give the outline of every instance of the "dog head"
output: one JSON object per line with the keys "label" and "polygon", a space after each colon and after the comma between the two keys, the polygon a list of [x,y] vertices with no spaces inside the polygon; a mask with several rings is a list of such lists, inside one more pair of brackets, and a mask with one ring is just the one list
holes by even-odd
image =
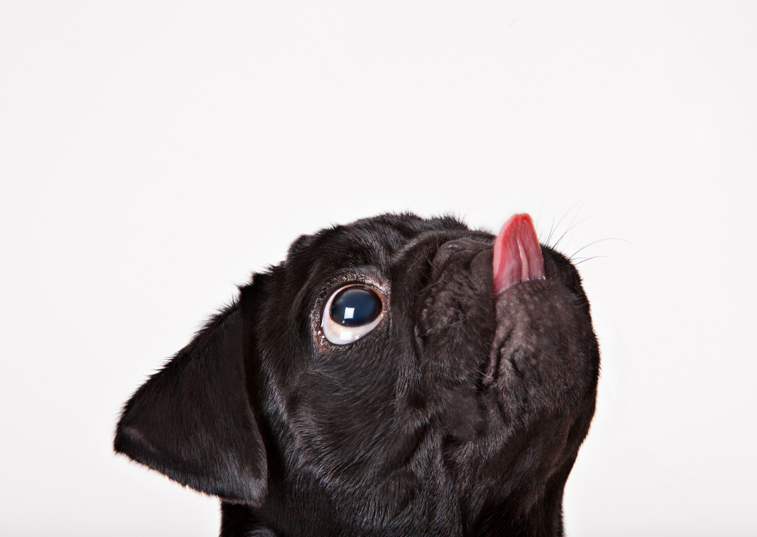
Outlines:
{"label": "dog head", "polygon": [[407,214],[378,216],[297,239],[283,263],[253,277],[233,304],[214,317],[192,342],[141,387],[126,405],[116,432],[115,449],[185,485],[223,499],[225,535],[266,528],[282,535],[557,535],[562,533],[561,508],[563,488],[594,413],[599,357],[588,304],[576,269],[561,254],[538,244],[529,217],[520,214],[509,221],[498,236],[471,230],[453,218],[424,219]]}

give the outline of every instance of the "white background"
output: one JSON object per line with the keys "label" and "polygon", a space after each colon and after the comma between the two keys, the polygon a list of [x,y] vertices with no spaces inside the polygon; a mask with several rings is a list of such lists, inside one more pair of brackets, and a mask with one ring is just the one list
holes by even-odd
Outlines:
{"label": "white background", "polygon": [[755,349],[755,182],[757,172],[757,3],[748,2],[253,2],[200,4],[185,2],[16,2],[0,3],[0,533],[5,536],[212,536],[218,529],[217,503],[111,453],[112,432],[122,403],[255,271],[279,262],[297,235],[380,212],[410,210],[426,216],[452,212],[474,226],[496,230],[513,212],[531,212],[541,236],[566,254],[594,258],[580,264],[602,350],[603,368],[596,419],[566,488],[565,515],[568,536],[757,536]]}

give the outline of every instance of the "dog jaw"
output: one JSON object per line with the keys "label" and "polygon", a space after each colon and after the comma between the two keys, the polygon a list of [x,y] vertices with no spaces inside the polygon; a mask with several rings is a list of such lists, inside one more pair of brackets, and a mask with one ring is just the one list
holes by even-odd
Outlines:
{"label": "dog jaw", "polygon": [[[418,317],[423,375],[431,393],[427,400],[440,437],[443,464],[467,504],[466,511],[479,520],[488,509],[487,500],[499,505],[499,514],[527,518],[554,508],[544,503],[556,502],[593,415],[599,357],[586,300],[576,271],[563,256],[545,247],[543,254],[528,215],[518,215],[506,223],[493,245],[483,238],[455,238],[441,245],[432,258],[429,282],[419,295],[420,313]],[[513,263],[506,257],[510,251],[519,256]],[[497,285],[497,274],[511,274]]]}

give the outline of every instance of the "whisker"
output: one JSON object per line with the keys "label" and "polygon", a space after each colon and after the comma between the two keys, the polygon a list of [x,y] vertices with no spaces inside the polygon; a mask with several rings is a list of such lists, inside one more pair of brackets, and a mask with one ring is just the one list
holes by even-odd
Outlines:
{"label": "whisker", "polygon": [[598,256],[594,256],[586,258],[582,258],[581,261],[573,262],[574,267],[575,266],[594,259],[599,258],[606,258],[609,256],[601,255],[596,255]]}
{"label": "whisker", "polygon": [[547,246],[548,245],[551,239],[554,229],[554,216],[553,214],[552,224],[550,228],[550,231],[546,241]]}
{"label": "whisker", "polygon": [[609,237],[611,238],[606,238],[597,240],[590,243],[584,246],[576,251],[570,256],[569,255],[569,259],[573,259],[577,253],[581,252],[584,249],[597,243],[610,240],[616,240],[620,241],[625,242],[632,245],[632,243],[631,242],[624,239],[619,238],[615,237]]}
{"label": "whisker", "polygon": [[[567,211],[564,214],[557,223],[554,230],[556,231],[559,227],[564,218],[570,214],[575,208],[577,206],[584,203],[588,197],[587,196],[577,202]],[[576,216],[580,213],[580,208],[575,214],[571,223],[575,220]],[[549,245],[549,241],[552,235],[552,229],[547,241],[547,245]],[[554,248],[557,244],[549,246]]]}
{"label": "whisker", "polygon": [[551,248],[556,249],[558,245],[562,240],[573,228],[586,221],[590,219],[590,217],[587,217],[579,221],[574,224],[571,220],[571,224],[568,228],[552,246],[550,246]]}
{"label": "whisker", "polygon": [[437,281],[427,285],[420,289],[418,291],[415,296],[418,296],[427,291],[432,289],[437,286],[441,284],[443,282],[440,280]]}

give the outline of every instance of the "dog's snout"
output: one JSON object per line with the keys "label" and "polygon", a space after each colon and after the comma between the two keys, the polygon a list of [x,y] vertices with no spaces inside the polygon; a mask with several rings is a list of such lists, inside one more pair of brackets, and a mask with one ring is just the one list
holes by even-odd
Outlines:
{"label": "dog's snout", "polygon": [[464,319],[477,316],[483,310],[489,313],[491,309],[490,293],[492,282],[491,271],[492,245],[480,240],[466,237],[445,241],[437,250],[431,259],[431,272],[429,283],[420,295],[423,304],[421,318],[425,330],[429,328],[428,320],[433,319],[433,326],[440,327],[451,324],[460,324]]}
{"label": "dog's snout", "polygon": [[467,237],[451,240],[444,243],[437,251],[433,259],[433,266],[438,269],[445,267],[452,257],[456,258],[461,255],[468,257],[476,254],[492,246]]}
{"label": "dog's snout", "polygon": [[417,330],[421,351],[421,362],[425,367],[425,374],[444,385],[457,383],[464,379],[466,384],[474,386],[476,379],[476,372],[487,355],[494,329],[494,320],[491,265],[492,261],[492,244],[485,240],[463,237],[443,242],[431,257],[431,273],[427,285],[417,296]]}

